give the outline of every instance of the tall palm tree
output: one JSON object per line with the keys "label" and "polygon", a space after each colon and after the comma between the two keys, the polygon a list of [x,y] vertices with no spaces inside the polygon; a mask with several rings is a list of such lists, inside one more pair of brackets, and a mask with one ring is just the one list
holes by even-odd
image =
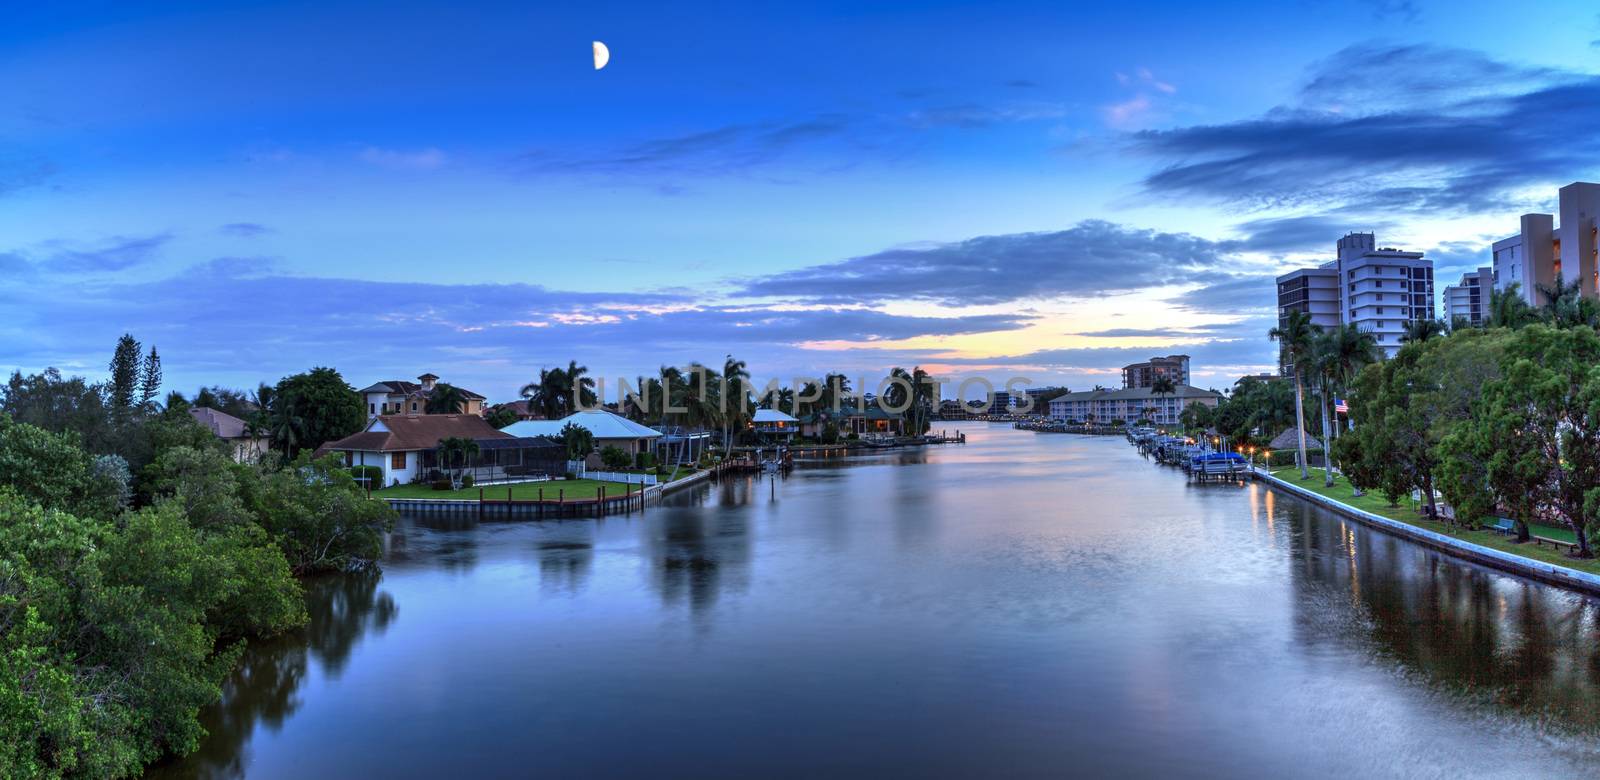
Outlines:
{"label": "tall palm tree", "polygon": [[[1362,330],[1355,324],[1349,323],[1340,326],[1334,331],[1332,369],[1334,384],[1337,391],[1348,388],[1363,367],[1379,361],[1381,354],[1371,333]],[[1332,435],[1336,439],[1339,433],[1339,427],[1336,419]]]}
{"label": "tall palm tree", "polygon": [[726,357],[720,380],[720,411],[723,421],[724,440],[723,445],[725,451],[731,451],[732,431],[744,426],[750,415],[748,392],[750,377],[744,361],[734,359],[729,353]]}
{"label": "tall palm tree", "polygon": [[1157,377],[1152,381],[1151,388],[1151,395],[1155,397],[1174,396],[1178,390],[1176,384],[1170,376],[1162,375]]}
{"label": "tall palm tree", "polygon": [[680,406],[686,409],[684,416],[686,425],[696,428],[716,427],[721,421],[716,384],[712,378],[716,375],[702,364],[692,361],[685,372],[686,382]]}
{"label": "tall palm tree", "polygon": [[577,365],[575,360],[569,360],[569,365],[563,375],[568,383],[564,389],[565,409],[570,412],[597,407],[598,401],[595,391],[596,384],[594,379],[588,375],[589,371],[587,367]]}
{"label": "tall palm tree", "polygon": [[1330,445],[1331,441],[1332,396],[1339,358],[1339,334],[1345,329],[1341,327],[1318,334],[1314,341],[1311,362],[1311,371],[1317,385],[1321,418],[1321,446],[1324,463],[1325,487],[1332,487],[1334,483],[1332,469]]}
{"label": "tall palm tree", "polygon": [[424,407],[425,414],[459,414],[466,408],[467,400],[461,389],[447,383],[437,383],[427,397]]}
{"label": "tall palm tree", "polygon": [[1424,342],[1436,336],[1446,335],[1448,329],[1442,321],[1435,319],[1419,319],[1406,322],[1405,331],[1401,338],[1402,343]]}
{"label": "tall palm tree", "polygon": [[1313,353],[1315,337],[1321,332],[1321,326],[1314,324],[1309,313],[1297,310],[1291,310],[1282,317],[1279,325],[1268,332],[1269,338],[1279,343],[1287,358],[1286,365],[1293,369],[1295,382],[1295,415],[1297,428],[1299,463],[1302,480],[1309,478],[1303,404],[1304,385],[1302,376],[1309,367]]}
{"label": "tall palm tree", "polygon": [[1505,290],[1491,290],[1489,312],[1486,324],[1491,327],[1519,328],[1537,319],[1537,314],[1523,297],[1520,282],[1513,282]]}
{"label": "tall palm tree", "polygon": [[529,402],[529,412],[537,411],[545,419],[555,420],[564,416],[565,402],[566,373],[557,367],[556,369],[541,369],[538,380],[524,385],[520,390],[520,395]]}
{"label": "tall palm tree", "polygon": [[835,410],[842,405],[842,400],[851,392],[851,383],[845,374],[829,373],[824,379],[822,390],[822,395],[817,404],[830,412]]}

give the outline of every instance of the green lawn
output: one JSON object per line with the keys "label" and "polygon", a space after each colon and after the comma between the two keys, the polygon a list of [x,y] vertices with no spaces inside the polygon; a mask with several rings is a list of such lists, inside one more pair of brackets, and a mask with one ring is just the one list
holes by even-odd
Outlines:
{"label": "green lawn", "polygon": [[[1331,488],[1324,487],[1324,475],[1322,469],[1313,469],[1309,479],[1301,481],[1298,468],[1291,466],[1272,471],[1273,476],[1292,484],[1365,511],[1437,533],[1534,560],[1560,565],[1595,574],[1600,574],[1600,561],[1575,559],[1549,546],[1540,546],[1533,543],[1516,544],[1512,537],[1485,530],[1461,530],[1425,517],[1411,510],[1409,498],[1402,499],[1400,507],[1390,507],[1380,492],[1369,492],[1359,497],[1352,496],[1353,488],[1342,475],[1335,474],[1335,485]],[[1571,542],[1575,537],[1570,530],[1533,524],[1530,528],[1532,534]]]}
{"label": "green lawn", "polygon": [[[604,486],[607,497],[622,496],[625,490],[636,493],[640,489],[638,485],[629,486],[622,483],[584,479],[572,480],[555,480],[483,487],[482,496],[492,500],[505,500],[509,487],[513,500],[538,500],[542,496],[544,500],[555,500],[559,497],[566,499],[588,499],[597,497],[599,489]],[[434,490],[427,484],[394,486],[373,492],[375,497],[394,498],[477,500],[480,496],[479,488],[475,487],[458,491]]]}

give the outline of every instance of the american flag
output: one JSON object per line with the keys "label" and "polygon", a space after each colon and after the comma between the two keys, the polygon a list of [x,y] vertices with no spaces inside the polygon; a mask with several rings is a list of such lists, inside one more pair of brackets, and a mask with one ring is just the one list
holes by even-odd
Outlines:
{"label": "american flag", "polygon": [[1335,403],[1334,410],[1336,414],[1348,414],[1349,410],[1347,400],[1335,398]]}

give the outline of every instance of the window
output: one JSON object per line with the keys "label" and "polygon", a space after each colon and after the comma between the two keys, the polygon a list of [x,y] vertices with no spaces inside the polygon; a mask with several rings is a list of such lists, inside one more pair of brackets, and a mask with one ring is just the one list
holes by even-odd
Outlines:
{"label": "window", "polygon": [[415,413],[417,410],[417,404],[414,400],[411,403],[411,412]]}
{"label": "window", "polygon": [[372,403],[369,403],[369,414],[376,414],[376,405]]}
{"label": "window", "polygon": [[407,456],[405,452],[394,452],[391,456],[391,469],[397,469],[402,470],[406,468]]}

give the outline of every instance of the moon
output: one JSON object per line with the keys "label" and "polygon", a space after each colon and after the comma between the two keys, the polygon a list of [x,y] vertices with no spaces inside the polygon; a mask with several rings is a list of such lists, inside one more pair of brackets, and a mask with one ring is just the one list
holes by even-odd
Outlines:
{"label": "moon", "polygon": [[594,69],[598,71],[606,66],[610,58],[610,53],[608,48],[603,42],[597,41],[593,41]]}

